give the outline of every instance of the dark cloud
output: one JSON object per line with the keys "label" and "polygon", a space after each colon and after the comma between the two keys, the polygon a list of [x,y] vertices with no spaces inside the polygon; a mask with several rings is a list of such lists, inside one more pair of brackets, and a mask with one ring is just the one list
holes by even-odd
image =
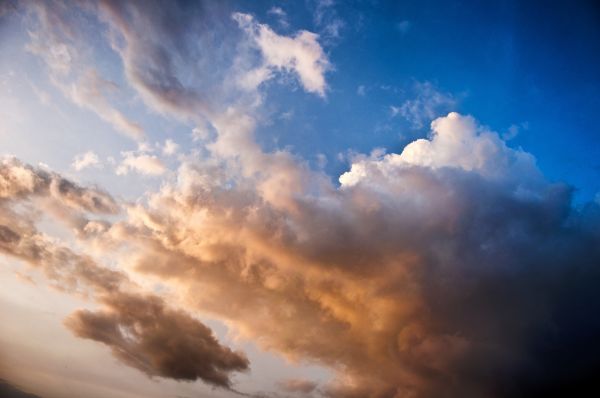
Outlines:
{"label": "dark cloud", "polygon": [[211,20],[207,14],[216,8],[199,1],[193,5],[182,2],[168,2],[152,1],[141,3],[104,0],[97,3],[100,15],[109,25],[115,37],[113,45],[123,60],[125,73],[129,81],[142,96],[149,105],[160,112],[170,113],[194,120],[202,116],[206,117],[212,113],[212,101],[208,101],[199,88],[192,88],[192,82],[182,80],[180,76],[180,65],[188,61],[203,59],[198,52],[209,52],[210,48],[203,34]]}
{"label": "dark cloud", "polygon": [[5,398],[41,398],[40,396],[28,393],[19,389],[16,387],[8,383],[7,381],[0,379],[0,397]]}
{"label": "dark cloud", "polygon": [[113,353],[119,360],[152,376],[157,376],[179,380],[201,380],[220,387],[231,387],[229,374],[234,371],[243,371],[248,369],[249,362],[245,356],[219,344],[211,330],[185,313],[168,308],[162,300],[157,297],[120,293],[103,297],[104,310],[96,312],[81,310],[72,315],[66,320],[66,324],[77,336],[101,342],[111,347]]}

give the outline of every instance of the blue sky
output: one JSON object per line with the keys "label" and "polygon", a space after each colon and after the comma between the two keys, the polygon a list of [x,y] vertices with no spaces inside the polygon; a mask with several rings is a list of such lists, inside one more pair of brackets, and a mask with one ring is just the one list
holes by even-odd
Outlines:
{"label": "blue sky", "polygon": [[[509,142],[512,147],[521,147],[534,154],[545,173],[556,180],[567,180],[578,189],[578,200],[590,200],[599,189],[598,167],[599,147],[592,144],[597,136],[596,115],[600,93],[598,70],[599,37],[598,10],[592,2],[558,3],[539,5],[510,1],[493,3],[424,1],[420,2],[380,2],[371,7],[356,1],[344,6],[332,17],[344,21],[339,33],[341,37],[331,39],[327,51],[336,69],[329,77],[331,90],[324,104],[316,99],[301,102],[290,98],[288,90],[273,90],[279,103],[292,108],[302,106],[294,115],[294,123],[275,124],[269,136],[284,129],[280,143],[292,145],[300,151],[322,151],[330,156],[350,148],[364,153],[379,145],[392,151],[398,150],[412,138],[427,135],[428,123],[417,129],[400,117],[390,118],[390,106],[399,106],[419,94],[414,84],[428,82],[438,91],[454,99],[453,104],[439,107],[438,112],[453,110],[474,115],[493,130],[504,133],[514,125],[519,131]],[[317,32],[320,28],[304,4],[283,4],[289,8],[290,31],[295,26],[309,26]],[[260,7],[251,9],[278,29],[277,18]],[[339,174],[344,165],[331,165],[330,172]],[[303,128],[306,123],[320,125],[307,130]],[[364,95],[356,95],[360,87],[364,87]]]}
{"label": "blue sky", "polygon": [[231,396],[339,398],[356,397],[529,397],[549,391],[575,391],[592,380],[597,362],[600,300],[595,284],[600,278],[600,151],[597,112],[600,107],[600,10],[594,2],[360,1],[311,0],[301,1],[66,1],[0,0],[0,269],[0,282],[7,287],[0,297],[0,392],[25,390],[43,398],[98,397]]}

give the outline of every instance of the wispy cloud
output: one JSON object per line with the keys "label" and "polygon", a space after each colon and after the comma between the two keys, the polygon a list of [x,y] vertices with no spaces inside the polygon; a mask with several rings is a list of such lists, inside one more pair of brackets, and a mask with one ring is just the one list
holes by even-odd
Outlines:
{"label": "wispy cloud", "polygon": [[393,117],[399,116],[408,121],[413,128],[423,128],[425,124],[437,117],[453,109],[457,104],[457,99],[451,94],[440,91],[430,82],[415,82],[411,92],[414,97],[406,100],[401,104],[390,106],[390,112]]}

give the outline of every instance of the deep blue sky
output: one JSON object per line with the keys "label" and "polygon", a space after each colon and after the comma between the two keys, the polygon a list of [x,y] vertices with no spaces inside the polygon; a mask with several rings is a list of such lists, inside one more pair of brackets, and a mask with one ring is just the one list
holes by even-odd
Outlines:
{"label": "deep blue sky", "polygon": [[[416,94],[411,88],[415,82],[430,82],[439,91],[453,96],[456,101],[449,109],[471,114],[493,130],[503,133],[512,125],[519,126],[519,133],[508,143],[513,147],[520,147],[536,156],[541,168],[550,179],[567,181],[577,188],[577,200],[589,200],[600,190],[600,139],[597,118],[600,105],[600,7],[592,2],[446,1],[391,2],[352,2],[336,9],[337,17],[344,21],[339,37],[330,39],[326,47],[335,68],[328,76],[330,89],[325,106],[322,99],[298,92],[296,96],[289,96],[289,88],[273,85],[269,94],[278,97],[281,111],[293,109],[293,121],[284,120],[265,130],[270,140],[276,134],[279,145],[289,144],[303,154],[322,152],[329,157],[328,169],[334,175],[344,170],[346,164],[331,162],[336,153],[352,149],[363,153],[381,145],[389,151],[399,151],[408,140],[427,134],[427,126],[418,129],[390,116],[389,106],[401,104]],[[300,27],[319,32],[319,25],[303,3],[288,2],[279,5],[287,12],[290,24],[287,28],[279,26],[264,4],[250,9],[280,33],[289,33]],[[356,95],[359,84],[365,86],[365,96]],[[298,101],[297,95],[306,95],[306,101]]]}

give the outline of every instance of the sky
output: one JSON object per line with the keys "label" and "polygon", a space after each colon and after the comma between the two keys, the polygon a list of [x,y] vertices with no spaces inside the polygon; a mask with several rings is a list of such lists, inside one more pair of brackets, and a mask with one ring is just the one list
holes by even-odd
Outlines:
{"label": "sky", "polygon": [[600,364],[600,292],[600,141],[597,120],[600,98],[600,8],[591,1],[522,2],[518,1],[232,1],[0,0],[0,284],[0,396],[11,398],[259,397],[264,398],[475,398],[573,396],[593,387]]}

